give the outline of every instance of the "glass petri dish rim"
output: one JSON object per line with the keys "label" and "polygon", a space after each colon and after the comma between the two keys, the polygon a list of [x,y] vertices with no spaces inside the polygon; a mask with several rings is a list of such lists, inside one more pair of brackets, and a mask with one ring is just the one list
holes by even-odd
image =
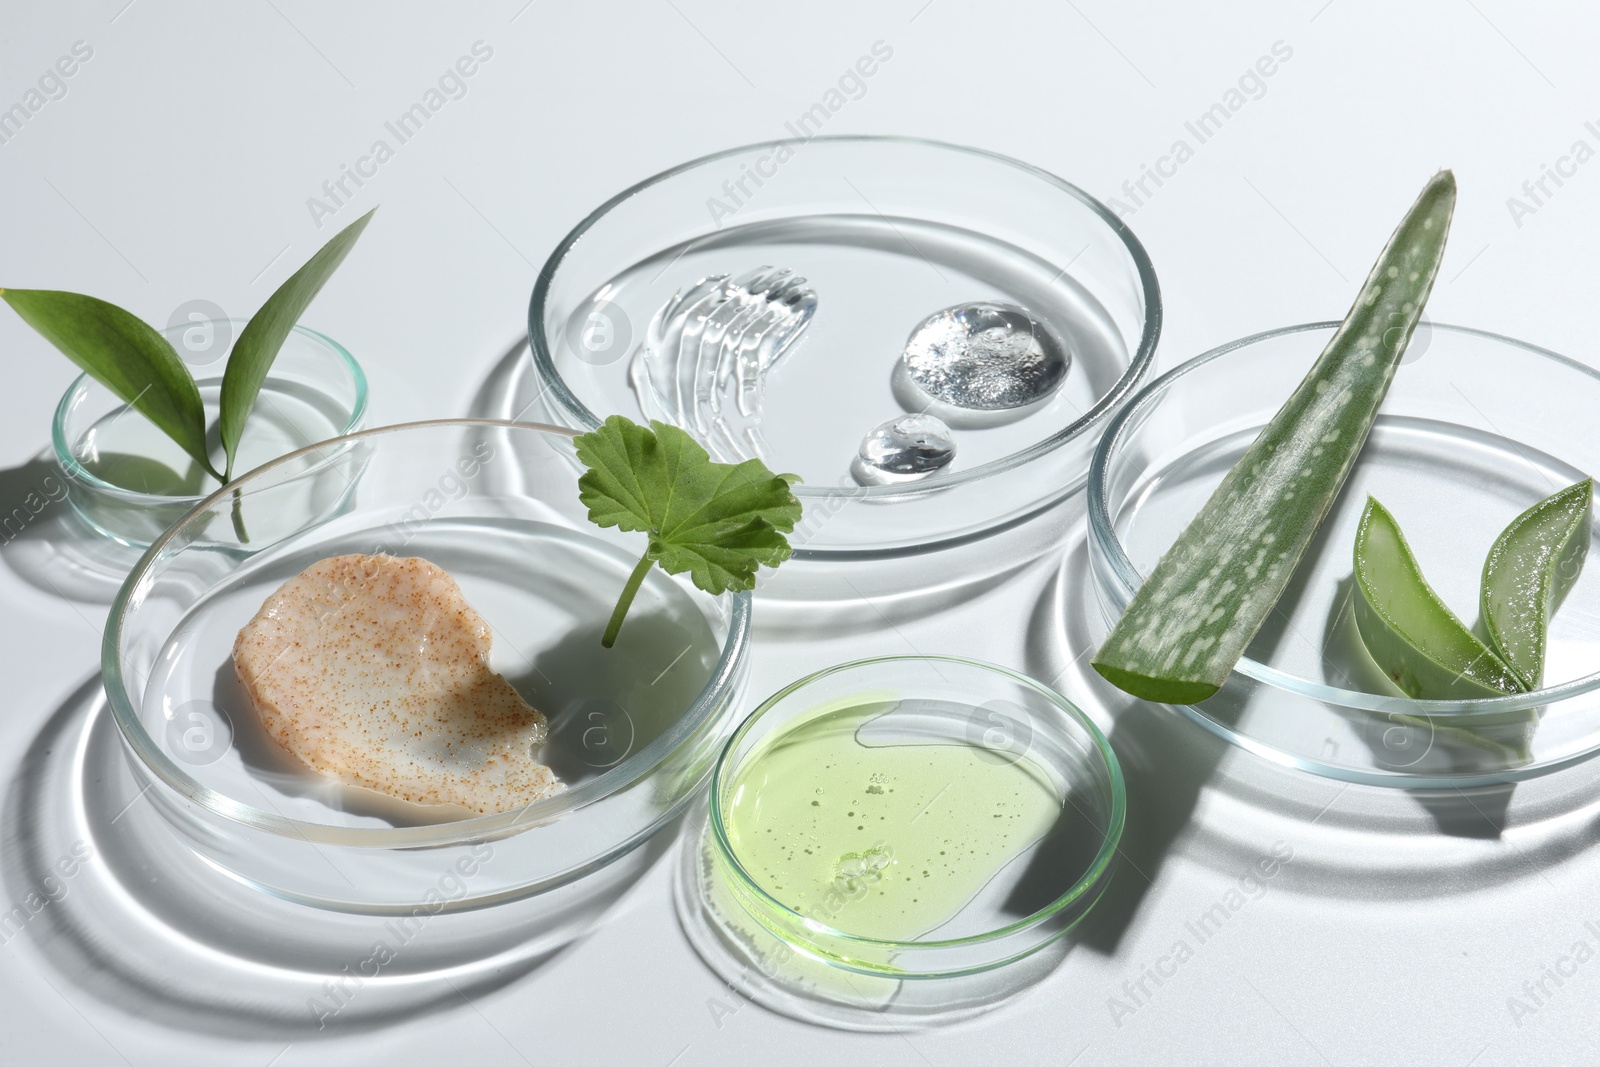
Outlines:
{"label": "glass petri dish rim", "polygon": [[[1094,546],[1109,563],[1117,593],[1129,600],[1143,580],[1116,535],[1107,500],[1108,471],[1112,457],[1143,412],[1190,373],[1243,348],[1295,334],[1337,330],[1337,320],[1299,324],[1256,333],[1231,341],[1182,363],[1150,382],[1112,419],[1091,460],[1087,485],[1088,530]],[[1494,717],[1553,705],[1600,688],[1600,671],[1530,693],[1466,700],[1427,700],[1346,689],[1299,677],[1243,656],[1233,670],[1255,681],[1331,705],[1385,713],[1408,713],[1454,720]],[[1472,337],[1512,347],[1589,377],[1600,385],[1600,372],[1550,350],[1482,329],[1430,322],[1433,331]],[[1281,761],[1283,753],[1218,724],[1199,713],[1207,726],[1256,753]],[[1290,756],[1296,765],[1308,762],[1297,756]],[[1398,776],[1387,772],[1385,779]]]}
{"label": "glass petri dish rim", "polygon": [[[57,405],[52,421],[51,436],[54,457],[68,475],[99,492],[118,496],[129,502],[199,503],[211,494],[167,495],[146,493],[113,484],[92,473],[79,462],[66,438],[65,424],[70,412],[70,404],[77,391],[93,380],[88,373],[83,373],[73,380]],[[312,338],[332,351],[336,358],[350,374],[355,388],[355,398],[340,435],[347,435],[357,430],[365,414],[368,401],[368,383],[363,370],[347,349],[335,340],[315,330],[297,325],[291,331]],[[229,318],[208,320],[212,322],[228,322],[242,327],[248,320]]]}
{"label": "glass petri dish rim", "polygon": [[[1038,681],[997,664],[950,655],[905,655],[864,658],[828,667],[798,679],[772,695],[751,712],[730,737],[713,767],[709,792],[709,827],[717,852],[739,879],[742,886],[755,894],[762,904],[784,921],[800,925],[818,936],[854,945],[908,952],[988,944],[1027,930],[1046,921],[1087,894],[1110,873],[1113,857],[1118,853],[1126,815],[1126,787],[1119,761],[1102,731],[1071,701]],[[1070,888],[1045,907],[1004,927],[960,938],[938,940],[906,941],[876,938],[838,930],[791,909],[765,890],[741,863],[728,838],[719,803],[722,780],[736,746],[762,716],[787,697],[824,678],[848,671],[896,662],[957,664],[1000,675],[1035,691],[1064,712],[1089,735],[1107,773],[1111,795],[1111,813],[1101,846],[1085,871]],[[998,966],[1015,959],[1014,954],[989,965]],[[987,966],[961,969],[961,973],[984,970]],[[910,979],[917,975],[907,972],[896,976]]]}
{"label": "glass petri dish rim", "polygon": [[[1089,432],[1129,396],[1152,364],[1163,321],[1163,308],[1156,274],[1142,243],[1114,212],[1084,190],[1039,167],[983,149],[924,138],[893,135],[854,134],[813,137],[801,143],[905,145],[959,153],[1009,166],[1051,185],[1085,205],[1104,222],[1129,253],[1138,275],[1145,310],[1139,343],[1128,366],[1109,391],[1072,423],[1046,438],[1009,455],[969,469],[940,476],[936,481],[897,485],[851,487],[851,495],[875,501],[906,499],[983,479],[1022,466]],[[530,299],[528,330],[532,355],[538,374],[563,409],[587,430],[597,429],[601,422],[568,387],[555,367],[543,322],[550,289],[567,253],[615,207],[665,181],[696,168],[745,153],[796,143],[788,138],[747,144],[698,157],[653,175],[612,196],[581,221],[556,247],[541,269]],[[801,499],[829,499],[835,491],[799,483],[792,488]]]}
{"label": "glass petri dish rim", "polygon": [[[102,676],[108,704],[125,743],[144,767],[184,798],[221,817],[257,829],[306,840],[351,847],[411,849],[470,843],[527,829],[608,796],[645,778],[662,760],[702,728],[719,701],[741,675],[750,650],[751,593],[730,593],[729,633],[706,685],[675,722],[652,742],[590,780],[514,811],[475,816],[445,823],[410,827],[338,827],[291,818],[241,803],[196,781],[160,750],[144,726],[130,697],[121,670],[118,651],[129,602],[166,546],[190,524],[258,476],[313,452],[419,429],[476,427],[538,432],[572,439],[576,431],[542,424],[493,419],[467,418],[424,420],[373,428],[312,444],[259,467],[208,496],[153,542],[134,566],[113,600],[102,644]],[[632,837],[607,854],[628,850]]]}

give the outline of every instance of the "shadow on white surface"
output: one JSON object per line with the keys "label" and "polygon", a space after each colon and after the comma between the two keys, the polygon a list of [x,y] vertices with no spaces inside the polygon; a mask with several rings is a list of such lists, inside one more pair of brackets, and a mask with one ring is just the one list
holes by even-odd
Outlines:
{"label": "shadow on white surface", "polygon": [[963,607],[999,586],[1037,558],[1037,553],[1009,543],[1002,534],[992,541],[907,559],[866,562],[833,562],[804,559],[789,560],[778,572],[764,573],[757,587],[757,625],[764,636],[794,641],[876,633]]}
{"label": "shadow on white surface", "polygon": [[1041,513],[964,545],[891,558],[862,560],[792,559],[776,571],[764,571],[757,585],[757,625],[760,635],[796,641],[878,633],[972,606],[1045,557],[1058,551],[1075,518],[1081,513],[1081,493]]}
{"label": "shadow on white surface", "polygon": [[523,334],[516,339],[495,361],[470,403],[466,414],[471,417],[546,423],[546,412],[539,403],[543,393],[543,385],[535,369],[527,336]]}
{"label": "shadow on white surface", "polygon": [[402,925],[401,920],[320,910],[272,898],[205,865],[168,829],[156,807],[136,790],[98,680],[91,677],[55,711],[26,750],[5,800],[0,881],[27,919],[4,929],[3,938],[26,937],[43,964],[76,989],[115,1009],[181,1031],[248,1041],[301,1042],[356,1033],[432,1013],[469,1010],[471,1000],[552,963],[605,916],[670,846],[673,827],[607,869],[603,886],[587,879],[525,901],[467,912],[444,912]]}
{"label": "shadow on white surface", "polygon": [[1189,826],[1199,799],[1226,754],[1227,744],[1185,722],[1172,709],[1139,701],[1103,682],[1087,663],[1095,643],[1088,630],[1086,612],[1100,609],[1092,600],[1086,539],[1073,539],[1055,579],[1047,585],[1030,618],[1025,656],[1026,672],[1047,681],[1100,722],[1118,756],[1126,782],[1127,810],[1116,881],[1082,925],[1080,938],[1096,951],[1112,955],[1135,917],[1146,893],[1155,885],[1169,850]]}
{"label": "shadow on white surface", "polygon": [[20,466],[0,471],[0,558],[21,580],[50,595],[93,604],[109,604],[141,552],[90,531],[72,511],[67,481],[52,459],[41,455]]}

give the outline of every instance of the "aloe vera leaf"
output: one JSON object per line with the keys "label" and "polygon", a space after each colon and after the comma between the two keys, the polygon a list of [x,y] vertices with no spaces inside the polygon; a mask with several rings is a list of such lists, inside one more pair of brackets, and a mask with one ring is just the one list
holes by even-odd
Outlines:
{"label": "aloe vera leaf", "polygon": [[1513,520],[1499,536],[1488,554],[1482,575],[1480,597],[1481,614],[1490,642],[1530,691],[1542,687],[1548,623],[1560,591],[1578,576],[1590,541],[1593,481],[1587,478],[1540,501]]}
{"label": "aloe vera leaf", "polygon": [[1419,699],[1460,700],[1501,696],[1528,690],[1518,674],[1454,615],[1428,584],[1393,515],[1376,500],[1369,498],[1358,528],[1354,551],[1356,594],[1353,599],[1357,628],[1371,657],[1402,692]]}
{"label": "aloe vera leaf", "polygon": [[1167,703],[1196,703],[1216,693],[1277,601],[1352,467],[1419,318],[1438,271],[1455,202],[1455,180],[1443,170],[1429,182],[1390,239],[1340,327],[1303,380],[1146,579],[1096,655],[1093,665],[1108,681],[1136,697]]}
{"label": "aloe vera leaf", "polygon": [[126,310],[102,300],[82,294],[49,290],[0,289],[0,295],[28,324],[88,374],[156,426],[208,472],[223,481],[211,463],[206,447],[204,410],[198,388],[186,365],[160,333]]}
{"label": "aloe vera leaf", "polygon": [[221,386],[219,428],[225,455],[225,480],[231,480],[240,438],[266,377],[287,336],[306,309],[350,251],[375,212],[374,208],[335,235],[269,297],[241,332],[230,353]]}

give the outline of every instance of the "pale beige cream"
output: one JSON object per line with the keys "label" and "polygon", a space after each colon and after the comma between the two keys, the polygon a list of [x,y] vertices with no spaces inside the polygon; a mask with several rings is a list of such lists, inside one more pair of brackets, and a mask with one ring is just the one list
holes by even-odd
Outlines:
{"label": "pale beige cream", "polygon": [[309,767],[344,781],[413,802],[457,805],[482,813],[514,810],[561,790],[561,782],[535,756],[548,731],[544,714],[527,704],[503,677],[489,668],[492,632],[448,573],[425,559],[346,554],[322,560],[290,580],[267,598],[258,614],[241,629],[234,646],[234,666],[269,735]]}

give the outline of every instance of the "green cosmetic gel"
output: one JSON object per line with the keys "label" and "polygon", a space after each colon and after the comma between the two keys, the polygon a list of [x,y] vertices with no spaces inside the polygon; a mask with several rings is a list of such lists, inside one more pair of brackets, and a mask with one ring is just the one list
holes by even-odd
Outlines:
{"label": "green cosmetic gel", "polygon": [[775,899],[797,912],[850,934],[886,940],[912,941],[946,923],[966,906],[1008,863],[1046,835],[1061,813],[1062,800],[1040,769],[1027,758],[992,751],[956,738],[928,738],[926,744],[864,744],[858,730],[885,712],[885,703],[873,702],[823,712],[775,736],[735,779],[725,822],[730,844],[747,872]]}

